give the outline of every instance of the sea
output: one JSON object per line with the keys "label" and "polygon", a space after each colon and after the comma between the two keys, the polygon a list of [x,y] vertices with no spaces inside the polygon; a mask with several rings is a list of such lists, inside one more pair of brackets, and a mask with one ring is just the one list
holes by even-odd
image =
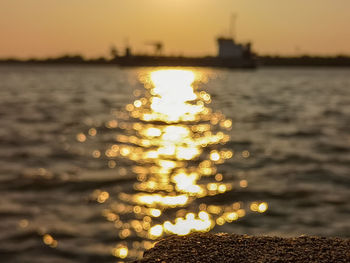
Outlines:
{"label": "sea", "polygon": [[223,232],[240,234],[291,237],[306,235],[350,238],[350,68],[260,68],[256,70],[235,70],[204,68],[120,68],[112,66],[7,66],[1,65],[0,73],[0,262],[49,262],[53,263],[88,262],[124,262],[142,257],[143,251],[150,248],[160,239],[170,235],[184,235],[194,232]]}

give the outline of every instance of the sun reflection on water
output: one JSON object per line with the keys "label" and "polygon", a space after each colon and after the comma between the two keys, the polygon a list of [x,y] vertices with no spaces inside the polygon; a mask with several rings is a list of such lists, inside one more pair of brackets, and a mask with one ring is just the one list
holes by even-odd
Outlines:
{"label": "sun reflection on water", "polygon": [[[142,256],[142,250],[152,247],[154,240],[169,234],[184,235],[197,231],[209,232],[216,225],[220,226],[240,219],[246,215],[246,208],[254,212],[263,213],[269,206],[264,202],[254,202],[247,206],[238,201],[221,205],[207,203],[210,197],[223,194],[230,191],[235,187],[245,188],[249,183],[245,180],[240,180],[237,185],[225,180],[225,174],[219,171],[219,166],[234,156],[233,150],[223,148],[230,138],[227,132],[232,126],[232,121],[219,112],[214,112],[208,106],[211,101],[211,96],[199,88],[207,79],[204,73],[192,70],[163,69],[140,74],[140,80],[145,87],[144,91],[135,91],[136,100],[125,107],[126,112],[117,112],[117,119],[108,121],[105,126],[109,129],[121,129],[114,137],[114,141],[104,153],[96,150],[92,154],[94,158],[99,158],[103,153],[108,160],[108,167],[112,169],[117,167],[120,160],[130,161],[132,165],[132,172],[137,176],[132,191],[124,191],[113,197],[107,191],[95,190],[92,198],[100,203],[108,203],[108,207],[103,212],[103,216],[109,221],[113,222],[120,239],[125,240],[117,245],[111,253],[115,256],[122,259],[129,257],[134,258]],[[85,142],[87,136],[82,133],[77,135],[78,142]],[[98,130],[90,128],[88,134],[92,137],[98,135]],[[249,152],[244,152],[244,157],[249,158]]]}

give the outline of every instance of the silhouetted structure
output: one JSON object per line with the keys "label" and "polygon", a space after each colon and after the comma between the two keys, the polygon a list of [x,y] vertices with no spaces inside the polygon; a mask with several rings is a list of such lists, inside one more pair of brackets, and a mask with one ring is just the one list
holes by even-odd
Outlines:
{"label": "silhouetted structure", "polygon": [[219,38],[217,39],[218,43],[218,57],[223,58],[232,58],[232,59],[249,58],[251,55],[251,45],[250,43],[244,44],[246,45],[240,44],[236,44],[233,38]]}
{"label": "silhouetted structure", "polygon": [[110,50],[110,54],[113,58],[117,56],[118,56],[118,52],[115,46],[112,46]]}
{"label": "silhouetted structure", "polygon": [[163,43],[161,42],[146,42],[146,45],[151,45],[153,46],[155,50],[155,55],[157,56],[158,54],[158,56],[162,54],[163,47]]}
{"label": "silhouetted structure", "polygon": [[195,57],[173,56],[160,56],[163,46],[161,42],[152,42],[151,44],[155,46],[156,50],[156,55],[133,55],[131,52],[130,47],[127,47],[124,56],[115,56],[112,61],[116,64],[122,66],[185,66],[208,67],[244,68],[256,68],[256,61],[252,52],[251,51],[251,43],[243,44],[239,44],[235,42],[233,38],[218,38],[218,56]]}

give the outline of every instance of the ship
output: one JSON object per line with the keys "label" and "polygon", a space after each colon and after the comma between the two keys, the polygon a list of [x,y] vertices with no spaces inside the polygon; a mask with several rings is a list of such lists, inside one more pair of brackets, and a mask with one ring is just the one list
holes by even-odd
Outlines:
{"label": "ship", "polygon": [[242,44],[235,41],[234,38],[228,37],[219,37],[217,40],[218,51],[216,56],[193,57],[177,56],[167,56],[161,55],[162,48],[163,46],[161,42],[156,42],[148,43],[155,47],[155,55],[142,55],[132,54],[131,48],[128,44],[123,55],[118,55],[115,49],[111,51],[112,57],[113,55],[112,63],[116,64],[122,67],[158,67],[171,66],[194,67],[208,67],[231,68],[242,68],[251,69],[256,67],[256,56],[252,51],[250,42]]}

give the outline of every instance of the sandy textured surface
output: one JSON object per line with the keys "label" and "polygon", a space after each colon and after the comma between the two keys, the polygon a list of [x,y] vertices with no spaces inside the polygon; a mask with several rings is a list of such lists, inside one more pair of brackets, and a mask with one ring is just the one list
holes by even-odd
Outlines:
{"label": "sandy textured surface", "polygon": [[339,263],[344,262],[350,262],[350,239],[311,237],[304,236],[296,238],[262,237],[245,236],[239,235],[196,233],[186,236],[173,236],[160,241],[151,249],[145,252],[143,259],[135,262],[141,263],[152,262],[172,263],[181,262],[198,262],[202,263],[209,262],[253,262],[257,263],[268,262],[309,262],[326,263],[335,262]]}

